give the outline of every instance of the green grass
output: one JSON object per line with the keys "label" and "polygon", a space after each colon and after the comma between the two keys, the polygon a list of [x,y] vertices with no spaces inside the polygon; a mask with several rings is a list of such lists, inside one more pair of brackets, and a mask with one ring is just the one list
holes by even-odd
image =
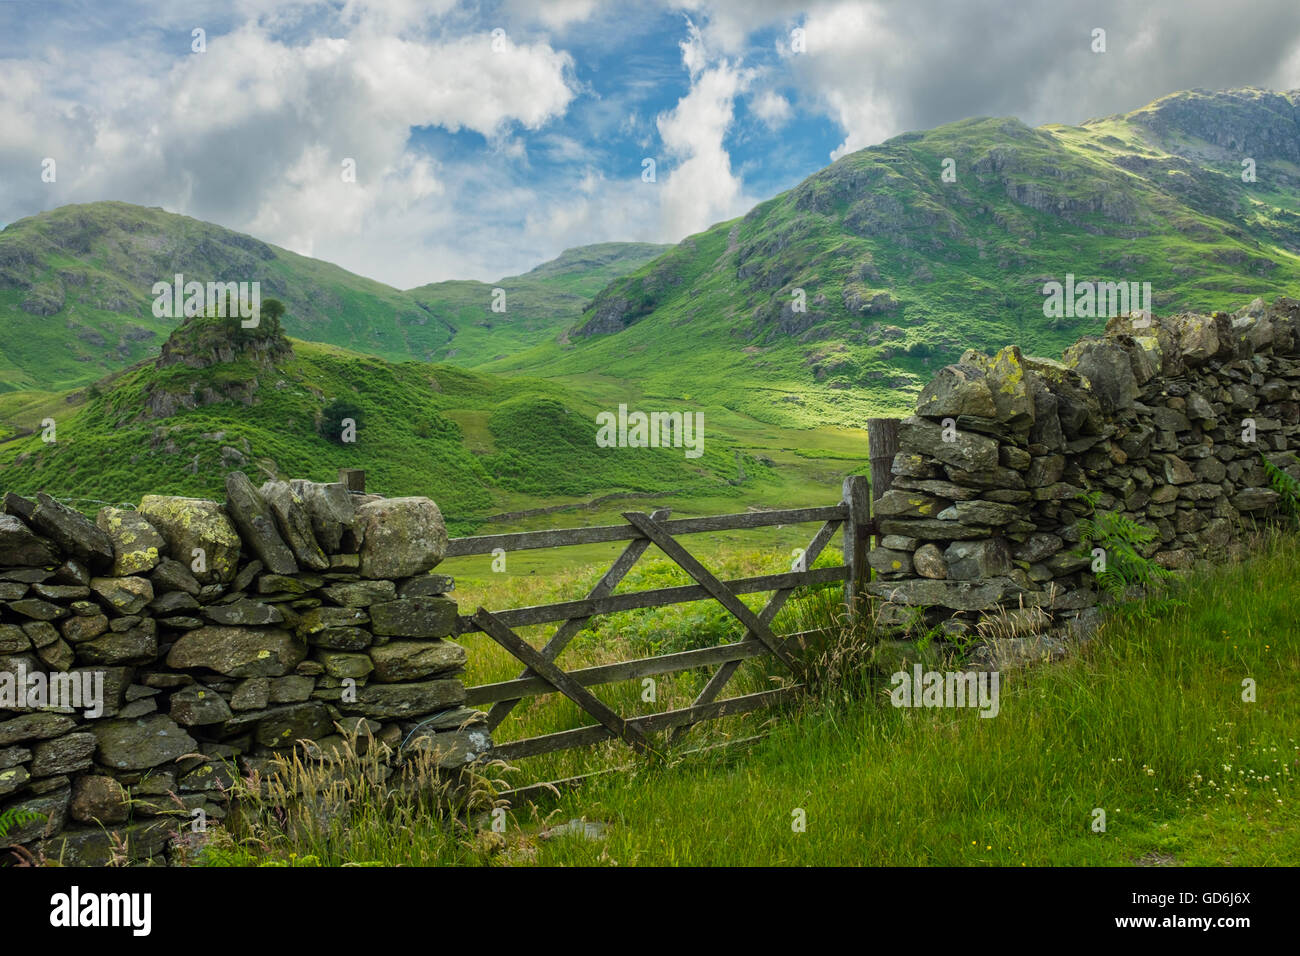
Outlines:
{"label": "green grass", "polygon": [[[1129,605],[1110,617],[1085,649],[1060,664],[1003,672],[999,716],[982,720],[975,711],[900,710],[889,707],[882,684],[858,674],[770,723],[768,737],[740,754],[714,752],[658,764],[641,762],[626,771],[601,777],[535,812],[511,811],[505,836],[448,830],[432,820],[403,821],[400,836],[385,818],[362,808],[366,825],[319,832],[298,842],[274,837],[240,847],[223,838],[209,862],[244,865],[289,860],[314,864],[486,863],[500,865],[1278,865],[1300,859],[1300,644],[1292,611],[1300,594],[1300,540],[1275,535],[1253,548],[1249,561],[1187,580],[1162,602]],[[604,825],[602,838],[548,837],[547,826],[578,817]],[[1257,701],[1242,701],[1244,678],[1256,681]],[[1106,832],[1093,832],[1094,808],[1106,810]],[[806,813],[806,833],[792,831],[792,811]]]}

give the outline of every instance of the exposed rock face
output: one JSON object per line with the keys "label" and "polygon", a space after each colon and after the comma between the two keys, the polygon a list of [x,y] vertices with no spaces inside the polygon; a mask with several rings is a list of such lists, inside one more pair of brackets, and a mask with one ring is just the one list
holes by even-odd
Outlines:
{"label": "exposed rock face", "polygon": [[1096,494],[1096,510],[1118,512],[1150,529],[1155,538],[1141,553],[1163,568],[1180,570],[1227,556],[1234,546],[1232,529],[1241,516],[1275,515],[1280,498],[1269,482],[1265,461],[1300,480],[1300,338],[1300,301],[1280,297],[1270,306],[1258,300],[1235,314],[1155,316],[1145,327],[1133,315],[1111,319],[1102,336],[1086,338],[1065,351],[1063,362],[1027,357],[1011,346],[990,357],[971,352],[937,374],[918,399],[917,414],[901,423],[892,489],[874,503],[884,541],[869,557],[879,576],[867,590],[887,601],[881,619],[902,626],[934,626],[969,631],[985,613],[1023,614],[1019,606],[1043,616],[1040,638],[1055,626],[1071,634],[1090,631],[1093,607],[1102,599],[1089,550],[1081,548],[1078,522],[1092,510],[1082,495]]}

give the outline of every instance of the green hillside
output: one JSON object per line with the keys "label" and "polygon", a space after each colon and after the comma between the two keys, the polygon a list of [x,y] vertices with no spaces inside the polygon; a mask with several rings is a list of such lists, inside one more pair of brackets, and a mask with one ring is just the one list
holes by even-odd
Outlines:
{"label": "green hillside", "polygon": [[[437,499],[455,533],[478,527],[483,516],[538,501],[580,500],[611,493],[670,492],[692,498],[761,494],[776,481],[771,465],[741,451],[735,439],[711,430],[700,458],[687,458],[681,448],[600,448],[595,444],[597,406],[562,387],[526,377],[503,378],[446,365],[394,363],[327,345],[287,339],[268,323],[251,335],[238,328],[237,320],[195,318],[173,331],[160,358],[142,362],[85,390],[22,407],[34,433],[0,442],[0,490],[30,494],[42,489],[93,512],[102,501],[135,501],[148,492],[221,497],[225,472],[238,468],[256,479],[293,476],[332,481],[339,467],[365,468],[370,487],[386,495],[423,494]],[[337,425],[342,412],[356,421],[355,443],[343,443]],[[38,422],[46,416],[55,420],[55,442],[44,442]]]}
{"label": "green hillside", "polygon": [[[1134,113],[1067,126],[1028,127],[1014,119],[974,119],[900,136],[844,158],[744,216],[702,232],[598,293],[567,344],[552,342],[485,366],[493,370],[536,372],[578,383],[592,374],[635,381],[648,395],[691,396],[774,424],[859,423],[872,412],[899,411],[932,372],[972,347],[990,351],[1012,341],[1045,356],[1104,326],[1104,318],[1044,317],[1042,285],[1051,280],[1150,282],[1156,312],[1239,307],[1252,296],[1300,293],[1300,92],[1175,93]],[[1256,182],[1243,182],[1243,157],[1256,163]],[[794,306],[802,288],[806,310]]]}
{"label": "green hillside", "polygon": [[[520,276],[491,283],[451,280],[410,289],[409,295],[437,321],[456,331],[443,348],[437,350],[434,359],[472,367],[560,337],[577,322],[585,306],[611,281],[636,269],[671,247],[642,243],[605,243],[568,250],[559,257]],[[492,312],[493,289],[504,290],[504,312]]]}
{"label": "green hillside", "polygon": [[[112,203],[66,207],[16,222],[0,233],[0,322],[7,340],[0,365],[0,439],[40,408],[68,400],[60,394],[153,355],[175,322],[151,317],[149,285],[178,271],[195,278],[250,277],[288,306],[284,329],[290,335],[388,359],[433,361],[562,383],[577,398],[604,409],[638,401],[647,407],[704,409],[752,449],[825,449],[824,434],[774,439],[780,429],[860,429],[867,416],[902,412],[932,373],[971,347],[990,351],[1012,342],[1049,357],[1104,325],[1104,317],[1044,316],[1043,284],[1054,281],[1150,283],[1154,310],[1238,308],[1254,296],[1300,295],[1300,92],[1245,91],[1176,93],[1131,113],[1065,126],[1028,127],[1017,120],[978,118],[901,136],[843,158],[794,188],[671,248],[619,242],[575,249],[524,275],[492,283],[445,281],[403,292],[218,227],[157,210]],[[496,288],[504,289],[504,312],[491,309]]]}
{"label": "green hillside", "polygon": [[[178,320],[153,316],[152,284],[184,274],[186,281],[259,281],[263,298],[278,298],[288,306],[287,331],[294,336],[393,359],[440,359],[452,353],[494,355],[522,340],[504,328],[503,347],[483,345],[478,323],[489,320],[492,284],[444,282],[408,293],[209,223],[119,201],[67,206],[14,222],[0,232],[0,326],[6,341],[0,353],[0,391],[42,389],[57,391],[83,385],[155,353]],[[502,279],[496,285],[507,289],[507,317],[533,345],[576,321],[588,299],[613,278],[652,259],[663,247],[632,243],[613,243],[573,250],[517,279]]]}

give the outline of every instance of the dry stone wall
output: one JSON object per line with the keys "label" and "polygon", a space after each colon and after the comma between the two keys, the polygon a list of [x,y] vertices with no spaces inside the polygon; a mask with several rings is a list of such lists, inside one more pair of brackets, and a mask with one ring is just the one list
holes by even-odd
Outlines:
{"label": "dry stone wall", "polygon": [[348,492],[342,484],[272,481],[255,488],[243,473],[228,475],[225,502],[147,495],[136,510],[103,508],[94,521],[43,494],[33,500],[5,494],[0,520],[0,810],[23,810],[37,817],[10,830],[4,841],[70,864],[105,864],[120,844],[129,859],[162,861],[169,838],[198,810],[214,821],[225,816],[233,776],[273,771],[275,756],[299,745],[318,755],[356,731],[363,746],[377,740],[392,749],[427,748],[450,774],[491,748],[482,713],[463,707],[465,650],[450,640],[458,619],[451,578],[432,572],[446,553],[447,537],[441,513],[429,498],[387,498]]}
{"label": "dry stone wall", "polygon": [[1098,590],[1091,551],[1080,547],[1080,519],[1091,512],[1083,494],[1097,492],[1096,512],[1119,512],[1156,532],[1142,555],[1170,570],[1227,558],[1238,548],[1243,524],[1275,514],[1280,497],[1269,485],[1264,458],[1300,479],[1294,453],[1300,446],[1300,301],[1282,298],[1267,306],[1260,299],[1235,314],[1191,315],[1113,318],[1101,336],[1084,338],[1066,351],[1061,362],[1027,356],[1012,346],[990,357],[972,351],[936,375],[919,396],[915,415],[902,422],[890,489],[874,505],[882,537],[868,558],[877,575],[867,590],[882,601],[881,620],[887,625],[941,627],[953,634],[969,634],[992,615],[1027,631],[1046,631],[1033,640],[1057,650],[1068,631],[1088,632],[1105,597]]}

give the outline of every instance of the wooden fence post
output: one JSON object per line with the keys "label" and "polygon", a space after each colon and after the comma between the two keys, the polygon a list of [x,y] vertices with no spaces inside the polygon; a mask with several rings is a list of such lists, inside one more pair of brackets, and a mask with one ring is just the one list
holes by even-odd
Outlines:
{"label": "wooden fence post", "polygon": [[338,473],[338,481],[350,492],[365,493],[366,474],[363,469],[355,469],[339,468]]}
{"label": "wooden fence post", "polygon": [[[892,463],[898,451],[898,433],[899,419],[887,418],[875,418],[867,420],[868,444],[871,484],[871,501],[875,501],[892,487]],[[879,545],[881,536],[876,532],[874,544]]]}
{"label": "wooden fence post", "polygon": [[844,593],[846,608],[851,619],[856,615],[857,604],[865,583],[869,577],[867,565],[868,531],[870,520],[870,504],[869,483],[866,476],[857,475],[846,477],[843,482],[843,503],[849,511],[843,525],[843,543],[844,563],[849,568]]}

